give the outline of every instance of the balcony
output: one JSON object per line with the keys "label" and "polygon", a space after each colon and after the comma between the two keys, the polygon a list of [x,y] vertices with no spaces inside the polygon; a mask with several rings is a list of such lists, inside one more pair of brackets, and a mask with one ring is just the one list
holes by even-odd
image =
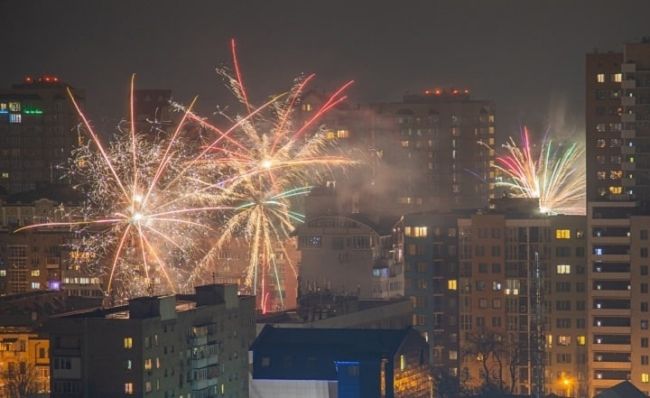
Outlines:
{"label": "balcony", "polygon": [[632,162],[623,162],[621,165],[622,170],[627,171],[632,171],[636,170],[636,164]]}
{"label": "balcony", "polygon": [[625,187],[632,187],[636,185],[636,179],[634,178],[624,178],[620,181],[622,181],[622,186]]}
{"label": "balcony", "polygon": [[628,139],[635,138],[636,136],[636,131],[631,129],[625,129],[621,131],[621,135],[623,139]]}
{"label": "balcony", "polygon": [[[592,289],[592,297],[597,299],[600,298],[620,298],[629,299],[631,296],[631,290],[604,290]],[[600,311],[605,311],[607,310],[593,309],[591,310],[595,312],[598,311],[600,314]],[[616,310],[620,312],[625,310]],[[609,315],[617,315],[615,314],[607,314]]]}
{"label": "balcony", "polygon": [[596,316],[631,316],[631,309],[604,309],[592,308],[593,314]]}
{"label": "balcony", "polygon": [[615,244],[620,245],[630,245],[630,237],[624,236],[603,236],[599,237],[595,236],[591,238],[594,246],[599,245],[611,245]]}
{"label": "balcony", "polygon": [[633,79],[627,79],[622,81],[621,86],[624,89],[632,89],[636,88],[636,81]]}
{"label": "balcony", "polygon": [[632,155],[636,153],[636,148],[633,146],[626,145],[621,147],[621,153],[624,155]]}
{"label": "balcony", "polygon": [[594,342],[593,345],[593,350],[604,351],[617,352],[631,352],[631,345],[627,344],[598,344]]}
{"label": "balcony", "polygon": [[632,106],[636,104],[636,97],[624,96],[621,99],[621,104],[624,106]]}
{"label": "balcony", "polygon": [[634,63],[625,63],[621,64],[621,69],[622,73],[632,73],[636,72],[636,64]]}
{"label": "balcony", "polygon": [[608,327],[604,327],[592,326],[591,331],[591,332],[601,334],[630,334],[631,332],[631,327],[629,326],[615,327],[610,326]]}
{"label": "balcony", "polygon": [[624,123],[628,123],[635,122],[636,120],[636,114],[634,113],[625,113],[621,115],[621,121]]}

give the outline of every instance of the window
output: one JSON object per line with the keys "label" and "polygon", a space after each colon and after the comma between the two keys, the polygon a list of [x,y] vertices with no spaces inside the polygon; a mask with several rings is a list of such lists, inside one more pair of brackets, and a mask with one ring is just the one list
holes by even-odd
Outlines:
{"label": "window", "polygon": [[577,336],[577,344],[581,346],[587,345],[586,344],[586,336],[582,335],[581,336]]}
{"label": "window", "polygon": [[487,299],[481,298],[479,301],[479,308],[484,309],[488,307],[488,303]]}
{"label": "window", "polygon": [[264,367],[269,367],[270,365],[270,357],[262,357],[261,362],[261,366]]}
{"label": "window", "polygon": [[646,229],[642,229],[640,232],[640,239],[643,240],[648,240],[648,230]]}
{"label": "window", "polygon": [[40,282],[32,282],[31,284],[31,288],[34,289],[40,289]]}
{"label": "window", "polygon": [[308,112],[312,111],[312,105],[308,103],[304,103],[302,106],[302,110],[306,112]]}
{"label": "window", "polygon": [[22,115],[20,114],[13,114],[13,113],[8,116],[10,116],[9,121],[11,123],[18,124],[22,122]]}
{"label": "window", "polygon": [[640,251],[640,257],[645,258],[649,257],[648,256],[648,248],[641,248]]}
{"label": "window", "polygon": [[614,82],[618,82],[618,83],[622,82],[622,73],[616,73],[612,75],[612,79]]}
{"label": "window", "polygon": [[561,335],[563,336],[558,336],[558,345],[565,346],[567,346],[571,344],[571,336],[565,336]]}
{"label": "window", "polygon": [[147,393],[152,391],[152,385],[150,381],[146,381],[148,382],[145,382],[145,392],[147,392]]}
{"label": "window", "polygon": [[562,265],[557,265],[556,268],[556,273],[559,274],[570,274],[571,272],[571,265],[564,264]]}
{"label": "window", "polygon": [[125,383],[124,386],[124,390],[125,394],[129,395],[133,395],[134,393],[134,388],[133,383]]}
{"label": "window", "polygon": [[131,337],[125,337],[123,340],[123,345],[125,349],[131,349],[133,346],[133,341]]}
{"label": "window", "polygon": [[126,368],[127,370],[131,370],[132,368],[132,362],[131,360],[127,360],[126,363]]}
{"label": "window", "polygon": [[0,269],[0,277],[5,277],[7,274],[6,270],[2,269],[1,271]]}
{"label": "window", "polygon": [[144,369],[147,370],[151,370],[152,368],[152,360],[153,359],[149,358],[145,360],[144,365]]}
{"label": "window", "polygon": [[642,383],[646,383],[650,382],[650,374],[646,373],[642,373],[641,376],[641,381]]}
{"label": "window", "polygon": [[9,102],[9,110],[13,112],[20,112],[21,110],[21,103],[19,102]]}
{"label": "window", "polygon": [[400,355],[400,369],[401,371],[405,370],[406,366],[406,359],[404,354]]}
{"label": "window", "polygon": [[40,276],[40,270],[32,270],[31,272],[31,276],[36,277]]}
{"label": "window", "polygon": [[405,227],[405,235],[409,237],[415,237],[419,238],[422,237],[426,237],[428,233],[427,228],[426,226],[417,226],[413,227],[407,226],[409,227]]}
{"label": "window", "polygon": [[605,81],[605,75],[604,73],[600,73],[596,75],[596,81],[599,83],[604,83]]}
{"label": "window", "polygon": [[337,138],[348,138],[349,136],[349,130],[345,129],[340,129],[338,130],[337,131]]}
{"label": "window", "polygon": [[556,232],[556,239],[570,239],[571,237],[571,231],[568,229],[558,229],[554,232]]}
{"label": "window", "polygon": [[457,280],[453,279],[455,280],[448,280],[448,290],[457,290]]}

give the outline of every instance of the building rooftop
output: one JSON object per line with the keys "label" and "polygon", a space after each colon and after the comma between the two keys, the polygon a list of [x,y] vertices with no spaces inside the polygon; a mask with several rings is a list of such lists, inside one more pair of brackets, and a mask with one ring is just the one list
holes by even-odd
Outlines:
{"label": "building rooftop", "polygon": [[224,304],[228,306],[235,305],[236,300],[246,299],[253,296],[242,296],[237,294],[237,284],[216,284],[195,287],[195,294],[183,294],[139,297],[131,299],[128,304],[104,308],[96,308],[69,312],[59,315],[58,318],[90,318],[119,320],[132,319],[141,319],[172,316],[176,314],[192,310],[202,306]]}
{"label": "building rooftop", "polygon": [[644,393],[628,381],[625,381],[603,391],[594,398],[636,398],[647,397]]}
{"label": "building rooftop", "polygon": [[304,354],[311,350],[326,350],[334,354],[339,354],[342,358],[348,355],[359,355],[378,354],[388,356],[394,355],[406,337],[413,329],[409,327],[405,329],[327,329],[305,328],[276,328],[267,324],[251,347],[252,351],[269,349],[288,351],[298,351]]}

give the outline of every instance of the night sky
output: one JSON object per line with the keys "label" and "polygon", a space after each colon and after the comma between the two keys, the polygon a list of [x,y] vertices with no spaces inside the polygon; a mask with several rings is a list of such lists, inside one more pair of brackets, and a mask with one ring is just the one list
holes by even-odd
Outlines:
{"label": "night sky", "polygon": [[201,110],[207,111],[228,97],[213,67],[230,61],[228,39],[237,38],[242,65],[253,99],[286,89],[294,77],[303,71],[317,73],[317,88],[327,90],[350,78],[358,81],[350,93],[354,102],[399,100],[405,92],[440,86],[469,87],[475,96],[496,101],[498,130],[501,137],[516,133],[523,122],[538,130],[549,125],[567,132],[581,130],[584,123],[584,54],[598,47],[601,51],[620,50],[622,43],[650,35],[650,1],[523,1],[349,1],[191,1],[143,0],[15,1],[0,0],[0,34],[3,49],[0,58],[0,87],[8,87],[28,74],[54,73],[72,85],[86,90],[91,118],[119,116],[124,106],[129,75],[136,72],[139,88],[170,88],[179,101],[187,102],[198,93]]}

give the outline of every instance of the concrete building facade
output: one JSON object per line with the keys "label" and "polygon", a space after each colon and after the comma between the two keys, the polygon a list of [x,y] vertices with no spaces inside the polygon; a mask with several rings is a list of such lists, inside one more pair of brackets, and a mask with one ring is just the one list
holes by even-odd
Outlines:
{"label": "concrete building facade", "polygon": [[92,311],[84,311],[61,316],[50,320],[46,326],[50,336],[51,356],[51,383],[52,397],[114,397],[118,396],[159,397],[248,397],[248,348],[255,335],[255,301],[253,296],[237,296],[237,285],[208,285],[196,287],[196,294],[156,297],[143,297],[130,300],[128,305]]}
{"label": "concrete building facade", "polygon": [[68,96],[67,89],[70,88],[78,101],[83,101],[83,93],[74,89],[54,76],[43,76],[38,78],[26,77],[22,83],[15,84],[9,89],[0,90],[0,186],[10,193],[32,190],[40,186],[60,183],[64,173],[61,167],[66,165],[73,148],[80,144],[82,138],[76,128],[78,116]]}

